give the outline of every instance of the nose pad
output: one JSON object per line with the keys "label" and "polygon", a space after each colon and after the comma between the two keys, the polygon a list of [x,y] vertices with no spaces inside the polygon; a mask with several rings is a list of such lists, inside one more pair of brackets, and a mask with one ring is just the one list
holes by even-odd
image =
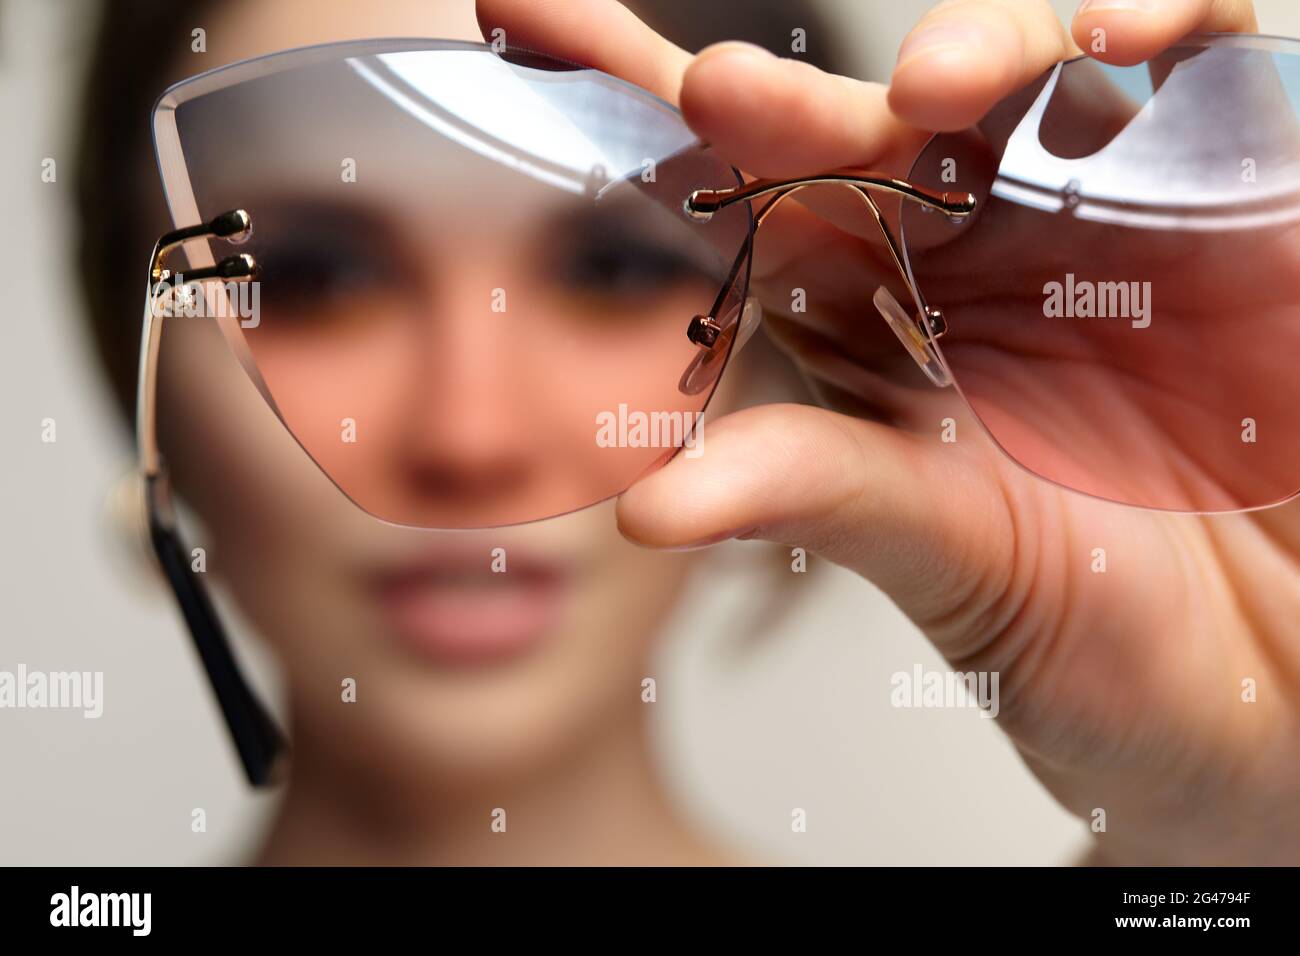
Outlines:
{"label": "nose pad", "polygon": [[913,319],[886,287],[880,286],[872,298],[875,306],[907,351],[933,384],[939,387],[945,387],[952,384],[951,378],[931,346]]}
{"label": "nose pad", "polygon": [[761,325],[762,317],[762,309],[761,304],[754,296],[748,296],[745,301],[741,313],[740,321],[732,351],[733,355],[739,352]]}
{"label": "nose pad", "polygon": [[747,296],[739,310],[734,306],[722,316],[718,324],[722,327],[711,346],[702,347],[680,378],[678,388],[683,394],[691,395],[699,394],[715,384],[724,366],[730,344],[730,354],[734,355],[739,352],[761,324],[762,316],[762,306],[754,296]]}

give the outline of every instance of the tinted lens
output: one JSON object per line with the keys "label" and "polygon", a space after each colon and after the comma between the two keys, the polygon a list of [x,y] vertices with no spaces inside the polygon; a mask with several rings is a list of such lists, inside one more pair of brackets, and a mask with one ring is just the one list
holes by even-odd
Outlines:
{"label": "tinted lens", "polygon": [[263,61],[267,68],[192,82],[175,93],[174,135],[166,100],[156,122],[161,163],[174,216],[186,224],[241,207],[253,218],[253,237],[237,249],[213,242],[210,255],[250,252],[263,269],[255,302],[248,291],[232,335],[288,429],[335,483],[365,510],[395,523],[452,528],[516,523],[563,513],[612,496],[690,443],[728,352],[730,333],[706,351],[686,336],[693,316],[711,313],[720,298],[722,324],[735,321],[747,282],[749,210],[736,206],[703,225],[687,218],[682,203],[693,189],[734,187],[737,174],[698,144],[671,107],[611,77],[533,57],[501,57],[481,47],[451,45],[445,49],[304,51]]}
{"label": "tinted lens", "polygon": [[909,206],[902,221],[911,270],[928,304],[943,309],[949,329],[937,343],[958,385],[993,436],[1014,459],[1043,477],[1100,497],[1155,508],[1194,511],[1230,510],[1275,504],[1300,490],[1300,397],[1295,366],[1300,349],[1300,62],[1294,43],[1243,38],[1175,49],[1149,65],[1115,69],[1090,60],[1070,61],[998,106],[977,129],[934,138],[910,173],[921,186],[972,191],[981,200],[976,217],[961,225]]}

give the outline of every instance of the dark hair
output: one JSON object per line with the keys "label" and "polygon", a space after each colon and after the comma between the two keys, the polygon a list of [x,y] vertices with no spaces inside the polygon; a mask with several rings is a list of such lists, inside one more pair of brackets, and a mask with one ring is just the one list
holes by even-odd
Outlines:
{"label": "dark hair", "polygon": [[[171,228],[156,176],[150,133],[150,109],[163,88],[195,71],[176,54],[190,46],[192,26],[216,6],[215,0],[106,0],[85,83],[83,118],[76,167],[79,228],[77,253],[86,301],[85,313],[98,354],[122,410],[131,416],[134,408],[140,310],[147,252],[155,238]],[[740,39],[789,55],[793,30],[801,27],[812,40],[805,58],[830,71],[838,68],[830,29],[805,0],[747,0],[743,3],[685,3],[674,0],[629,0],[628,5],[653,28],[688,49],[697,50],[722,39]]]}

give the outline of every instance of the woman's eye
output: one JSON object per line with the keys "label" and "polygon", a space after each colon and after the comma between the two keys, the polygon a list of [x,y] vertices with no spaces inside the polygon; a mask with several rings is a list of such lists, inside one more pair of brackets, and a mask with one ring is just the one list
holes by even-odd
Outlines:
{"label": "woman's eye", "polygon": [[580,292],[604,295],[628,295],[665,291],[674,283],[697,280],[702,273],[689,258],[668,246],[615,240],[581,247],[568,252],[559,264],[558,277],[562,283]]}
{"label": "woman's eye", "polygon": [[396,281],[394,271],[380,255],[351,246],[343,249],[336,245],[307,242],[290,242],[270,246],[259,251],[258,258],[263,268],[263,293],[285,306],[317,304],[374,291]]}

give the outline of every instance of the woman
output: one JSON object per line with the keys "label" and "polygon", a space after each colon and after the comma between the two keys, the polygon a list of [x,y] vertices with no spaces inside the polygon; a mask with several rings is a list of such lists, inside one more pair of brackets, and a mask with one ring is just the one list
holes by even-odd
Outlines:
{"label": "woman", "polygon": [[[712,863],[728,856],[687,827],[664,791],[646,732],[652,647],[701,555],[653,553],[630,545],[617,532],[609,505],[529,526],[482,533],[438,534],[381,524],[352,504],[315,468],[256,394],[210,322],[169,322],[160,365],[160,440],[182,502],[192,510],[186,544],[203,548],[205,573],[228,588],[284,668],[293,756],[287,793],[259,861],[273,863]],[[223,3],[110,5],[90,83],[82,169],[83,249],[94,333],[125,411],[132,409],[138,341],[126,318],[138,311],[139,251],[168,229],[144,122],[153,99],[168,83],[227,62],[299,45],[372,35],[479,39],[470,3],[381,4]],[[505,374],[481,365],[474,433],[455,455],[439,449],[439,485],[413,497],[448,513],[475,507],[488,495],[507,503],[525,492],[501,485],[499,473],[545,471],[551,459],[545,448],[521,453],[513,440],[484,445],[489,398],[506,388]],[[750,5],[743,35],[781,48],[795,23],[807,29],[816,18],[797,4]],[[745,349],[751,388],[792,394],[791,377],[759,339]],[[697,47],[720,35],[676,5],[646,3],[643,13]],[[124,56],[124,48],[156,49],[165,35],[170,58]],[[433,407],[452,418],[449,401],[469,401],[464,388]],[[734,406],[743,397],[733,385],[722,399]],[[535,241],[518,255],[539,256]],[[355,703],[343,701],[353,681]],[[333,253],[349,238],[336,234]]]}
{"label": "woman", "polygon": [[[1035,481],[977,439],[944,449],[892,427],[953,419],[966,433],[976,431],[944,393],[906,394],[884,389],[871,396],[875,421],[790,405],[752,409],[721,420],[709,431],[709,455],[679,458],[633,487],[618,503],[618,526],[630,539],[657,548],[689,547],[733,536],[761,537],[813,549],[878,583],[957,666],[1003,674],[1000,721],[1040,779],[1070,810],[1094,822],[1102,809],[1109,824],[1096,843],[1097,859],[1112,863],[1294,861],[1300,831],[1295,622],[1300,539],[1293,508],[1210,521],[1126,511]],[[297,761],[284,813],[267,849],[266,860],[570,860],[709,861],[718,858],[683,832],[647,782],[649,762],[627,747],[635,717],[614,718],[638,669],[595,636],[565,656],[529,655],[537,671],[413,672],[404,658],[357,647],[356,635],[381,631],[348,596],[355,570],[341,556],[374,553],[369,533],[326,511],[331,506],[275,447],[272,422],[252,436],[255,406],[186,402],[187,393],[235,395],[233,368],[225,381],[186,359],[182,343],[167,392],[177,420],[168,426],[178,481],[228,557],[220,559],[241,602],[277,646],[291,683]],[[1174,0],[1131,7],[1084,5],[1067,34],[1045,4],[946,4],[928,17],[905,44],[890,88],[854,83],[728,44],[693,58],[607,0],[575,0],[560,7],[517,0],[482,0],[478,14],[485,33],[503,28],[511,43],[596,66],[680,103],[692,127],[741,169],[769,177],[852,164],[898,172],[933,130],[963,129],[1001,99],[1102,31],[1099,59],[1139,63],[1190,30],[1254,30],[1249,4]],[[815,330],[778,320],[779,339],[836,403],[863,411],[841,360],[854,347],[830,322]],[[685,570],[628,552],[630,587],[616,613],[643,626],[667,605]],[[761,252],[756,276],[769,301],[786,301],[796,275],[829,281],[827,248],[806,244]],[[1129,565],[1147,573],[1094,578],[1088,541],[1122,540]],[[383,690],[373,708],[343,715],[334,693],[345,669]],[[275,48],[261,15],[236,5],[208,37],[253,37]],[[510,806],[510,821],[536,821],[523,840],[489,842],[492,810]],[[195,435],[228,466],[217,482],[184,446]],[[563,567],[609,569],[610,561],[574,546]],[[1246,707],[1236,691],[1244,675],[1273,690]],[[619,846],[629,806],[639,815],[635,847]],[[477,619],[487,604],[466,604],[462,621]],[[432,33],[427,21],[387,32]],[[558,822],[576,811],[582,819],[560,832]],[[637,625],[632,639],[643,642],[654,628]],[[529,547],[511,532],[507,552]],[[385,32],[367,12],[366,33]],[[571,521],[600,521],[599,508]]]}

